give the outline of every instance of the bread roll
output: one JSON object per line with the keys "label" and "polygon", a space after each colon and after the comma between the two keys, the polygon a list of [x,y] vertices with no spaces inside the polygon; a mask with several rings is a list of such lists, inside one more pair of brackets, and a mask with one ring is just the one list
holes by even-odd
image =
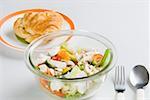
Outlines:
{"label": "bread roll", "polygon": [[36,38],[44,34],[59,30],[61,30],[63,22],[63,18],[59,13],[52,11],[46,11],[44,12],[31,12],[27,13],[21,18],[19,18],[15,21],[14,26],[14,30],[16,35],[22,38],[26,41],[30,43],[31,42]]}

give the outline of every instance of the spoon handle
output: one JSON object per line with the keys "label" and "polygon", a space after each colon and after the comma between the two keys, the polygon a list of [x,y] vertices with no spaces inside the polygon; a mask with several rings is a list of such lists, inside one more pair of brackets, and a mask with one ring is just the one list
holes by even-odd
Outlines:
{"label": "spoon handle", "polygon": [[118,93],[117,94],[117,100],[125,100],[124,93],[120,92]]}
{"label": "spoon handle", "polygon": [[144,90],[142,89],[137,89],[137,99],[135,100],[144,100]]}

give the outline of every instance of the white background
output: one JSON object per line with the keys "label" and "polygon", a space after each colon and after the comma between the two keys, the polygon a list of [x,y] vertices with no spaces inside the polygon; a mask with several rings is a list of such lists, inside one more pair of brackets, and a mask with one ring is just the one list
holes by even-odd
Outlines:
{"label": "white background", "polygon": [[[126,69],[126,77],[128,82],[129,72],[134,65],[141,64],[145,65],[148,69],[149,63],[149,40],[148,35],[149,37],[149,31],[148,0],[71,0],[29,0],[0,0],[0,19],[6,15],[15,11],[32,8],[46,8],[56,10],[65,14],[69,16],[75,23],[76,29],[83,29],[99,33],[109,38],[113,42],[116,47],[118,55],[118,60],[117,65],[124,65]],[[28,70],[24,62],[23,58],[23,54],[15,52],[15,51],[8,48],[0,44],[0,100],[54,100],[48,97],[45,93],[40,90],[36,82],[35,82],[33,74]],[[114,75],[114,69],[108,75],[108,77],[105,82],[94,97],[89,100],[115,100],[115,93],[112,80]],[[127,81],[125,94],[126,96],[126,100],[135,100],[135,90],[131,86]],[[150,100],[150,85],[145,90],[145,96],[146,100]]]}

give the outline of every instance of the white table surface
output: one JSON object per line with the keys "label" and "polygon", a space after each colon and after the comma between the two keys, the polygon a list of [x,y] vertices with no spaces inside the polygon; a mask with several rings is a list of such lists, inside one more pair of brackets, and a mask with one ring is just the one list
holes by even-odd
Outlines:
{"label": "white table surface", "polygon": [[[129,72],[135,64],[144,64],[148,69],[149,63],[149,51],[148,53],[149,47],[149,40],[148,33],[149,35],[148,16],[148,0],[81,0],[48,0],[0,0],[0,18],[1,18],[10,13],[16,11],[24,9],[35,8],[44,8],[53,9],[61,12],[67,15],[72,18],[75,23],[76,29],[83,29],[95,32],[100,33],[109,38],[115,45],[117,49],[118,56],[119,58],[117,64],[126,66],[126,77],[128,81]],[[45,93],[41,91],[34,79],[33,75],[27,68],[24,62],[23,58],[23,54],[16,52],[1,44],[0,45],[0,100],[55,100],[48,97]],[[108,77],[105,82],[100,88],[95,96],[89,100],[115,100],[115,93],[112,80],[114,75],[114,69],[108,75]],[[127,87],[125,92],[126,100],[135,100],[135,90],[131,87],[127,81],[126,87]],[[145,90],[145,100],[150,100],[150,85]]]}

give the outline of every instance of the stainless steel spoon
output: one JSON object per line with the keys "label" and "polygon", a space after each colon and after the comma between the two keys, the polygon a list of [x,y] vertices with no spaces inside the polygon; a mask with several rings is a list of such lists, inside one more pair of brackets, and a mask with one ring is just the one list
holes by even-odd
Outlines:
{"label": "stainless steel spoon", "polygon": [[137,95],[137,100],[144,100],[144,92],[143,87],[144,87],[148,84],[149,80],[149,74],[147,70],[144,66],[140,65],[138,65],[134,67],[130,73],[130,78],[129,76],[131,84],[137,89],[137,93],[136,91]]}

